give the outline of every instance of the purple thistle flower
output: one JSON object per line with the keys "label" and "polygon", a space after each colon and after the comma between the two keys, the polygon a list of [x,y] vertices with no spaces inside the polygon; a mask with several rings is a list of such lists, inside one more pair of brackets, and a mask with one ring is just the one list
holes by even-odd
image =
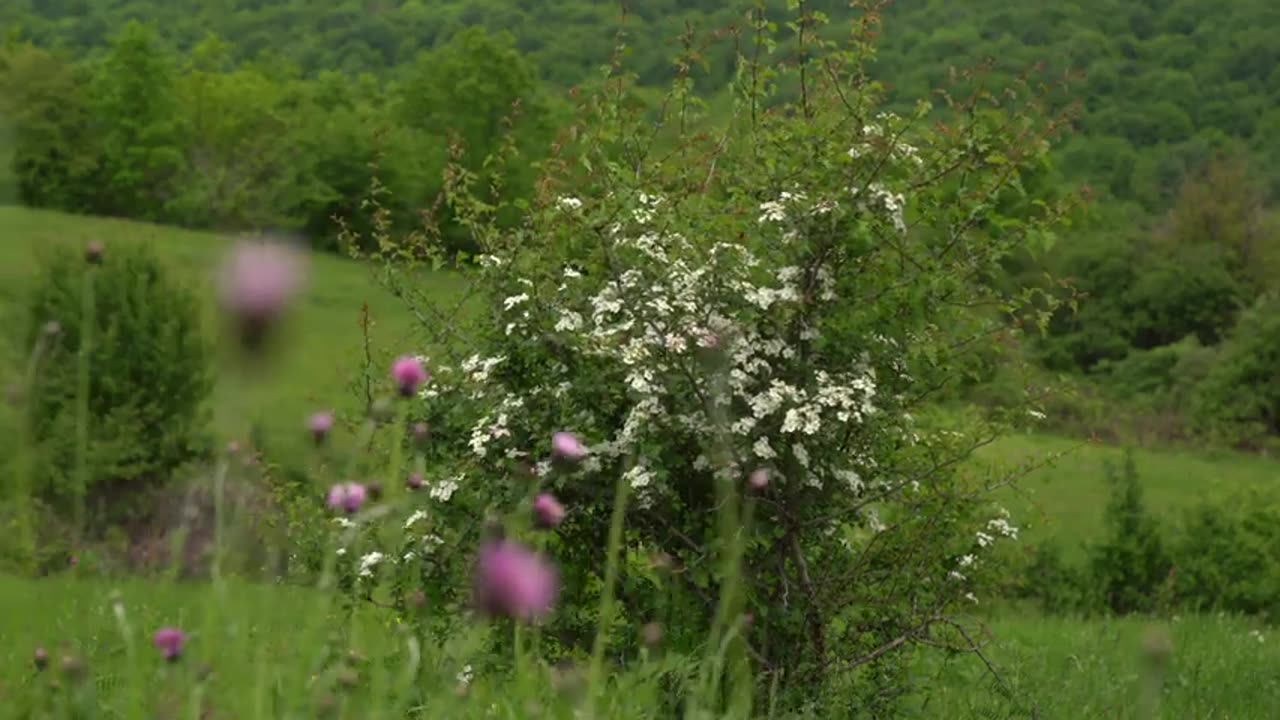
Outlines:
{"label": "purple thistle flower", "polygon": [[323,443],[332,429],[334,424],[334,417],[332,412],[325,411],[323,412],[318,412],[310,416],[307,423],[308,428],[312,434],[317,445]]}
{"label": "purple thistle flower", "polygon": [[417,358],[409,356],[402,356],[395,361],[392,367],[392,377],[396,384],[400,394],[405,397],[413,396],[421,385],[427,381],[429,375]]}
{"label": "purple thistle flower", "polygon": [[749,487],[753,490],[758,491],[762,491],[767,488],[770,480],[769,470],[763,468],[759,468],[751,473],[748,477],[747,482]]}
{"label": "purple thistle flower", "polygon": [[551,611],[558,594],[558,576],[555,568],[540,555],[520,544],[510,540],[490,540],[480,548],[475,570],[474,587],[476,608],[489,616],[505,616],[526,622],[534,622],[547,616]]}
{"label": "purple thistle flower", "polygon": [[589,452],[585,445],[574,434],[566,432],[555,432],[552,438],[552,450],[553,458],[573,463],[582,460]]}
{"label": "purple thistle flower", "polygon": [[154,646],[161,651],[166,660],[173,662],[181,657],[186,637],[185,633],[179,629],[170,627],[160,629],[154,635]]}
{"label": "purple thistle flower", "polygon": [[421,473],[415,472],[410,474],[406,480],[406,486],[409,490],[414,491],[421,489],[425,483],[424,479]]}
{"label": "purple thistle flower", "polygon": [[327,497],[326,505],[332,510],[344,512],[350,514],[357,512],[364,503],[368,494],[365,486],[358,483],[340,483],[331,487]]}
{"label": "purple thistle flower", "polygon": [[533,503],[533,510],[536,524],[540,527],[546,529],[554,528],[561,524],[566,514],[565,508],[555,497],[548,493],[544,493],[537,496]]}
{"label": "purple thistle flower", "polygon": [[33,655],[33,661],[37,670],[43,671],[48,666],[49,656],[47,650],[42,647],[37,647]]}
{"label": "purple thistle flower", "polygon": [[296,251],[281,243],[257,242],[245,242],[237,245],[224,265],[220,280],[219,293],[222,306],[237,321],[244,344],[251,350],[259,349],[273,325],[299,290],[302,276],[302,259]]}

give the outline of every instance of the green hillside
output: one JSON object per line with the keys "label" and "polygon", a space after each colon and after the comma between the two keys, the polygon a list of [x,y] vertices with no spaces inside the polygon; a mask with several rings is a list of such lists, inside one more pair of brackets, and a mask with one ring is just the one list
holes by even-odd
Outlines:
{"label": "green hillside", "polygon": [[[377,284],[368,267],[329,254],[315,254],[311,259],[308,283],[285,349],[276,360],[280,365],[275,381],[242,388],[230,373],[222,373],[214,398],[215,427],[223,439],[245,438],[252,423],[261,423],[269,439],[287,459],[306,441],[302,425],[307,415],[338,400],[346,403],[338,409],[353,411],[361,405],[350,384],[360,376],[362,351],[361,310],[367,303],[372,321],[370,336],[381,376],[388,355],[416,347],[413,324],[398,301]],[[39,252],[59,244],[79,247],[91,239],[102,240],[108,248],[126,243],[147,243],[156,249],[178,276],[196,287],[206,303],[206,325],[210,333],[221,331],[214,301],[214,275],[233,238],[126,221],[80,217],[0,206],[0,314],[4,327],[17,330],[27,323],[21,303]],[[445,273],[424,278],[424,284],[447,294],[455,281]],[[13,346],[16,331],[5,337],[6,365],[27,351]]]}

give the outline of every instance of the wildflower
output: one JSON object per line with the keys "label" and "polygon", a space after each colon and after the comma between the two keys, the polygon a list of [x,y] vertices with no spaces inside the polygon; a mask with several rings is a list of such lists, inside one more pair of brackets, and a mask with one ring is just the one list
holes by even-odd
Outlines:
{"label": "wildflower", "polygon": [[507,616],[527,622],[538,620],[550,613],[558,592],[558,579],[556,571],[545,559],[533,551],[513,541],[503,540],[491,540],[481,547],[475,569],[474,583],[475,603],[480,612],[493,616]]}
{"label": "wildflower", "polygon": [[415,472],[410,474],[406,480],[406,487],[411,491],[415,491],[421,489],[424,484],[424,479],[421,473]]}
{"label": "wildflower", "polygon": [[37,647],[33,655],[33,661],[36,669],[42,671],[47,667],[49,658],[47,650],[42,647]]}
{"label": "wildflower", "polygon": [[85,261],[89,264],[94,265],[98,265],[102,262],[105,250],[104,245],[101,241],[93,240],[88,243],[85,248],[84,255]]}
{"label": "wildflower", "polygon": [[404,397],[412,397],[421,385],[426,382],[429,376],[418,359],[410,356],[402,356],[395,361],[392,368],[392,376],[397,386],[399,393]]}
{"label": "wildflower", "polygon": [[158,630],[154,635],[154,646],[161,651],[166,660],[173,662],[181,657],[186,637],[184,632],[177,628],[168,627]]}
{"label": "wildflower", "polygon": [[748,485],[752,490],[761,491],[767,488],[769,481],[769,473],[767,469],[763,468],[759,468],[751,473],[748,477]]}
{"label": "wildflower", "polygon": [[372,551],[361,557],[358,576],[364,578],[368,578],[372,577],[374,569],[378,566],[385,557],[383,553],[376,551]]}
{"label": "wildflower", "polygon": [[556,432],[552,438],[552,453],[555,458],[572,463],[576,463],[585,457],[589,452],[585,445],[572,433],[564,432]]}
{"label": "wildflower", "polygon": [[551,494],[543,493],[536,497],[533,504],[533,509],[536,523],[540,528],[550,529],[558,526],[564,519],[566,512],[562,504]]}
{"label": "wildflower", "polygon": [[357,512],[364,503],[367,497],[367,489],[359,483],[341,483],[332,486],[327,497],[327,504],[330,509],[336,511],[340,510],[350,514]]}
{"label": "wildflower", "polygon": [[317,445],[322,444],[326,439],[334,424],[334,417],[332,413],[327,411],[323,412],[318,412],[310,416],[307,425]]}
{"label": "wildflower", "polygon": [[272,326],[279,318],[298,291],[301,284],[301,259],[296,251],[280,243],[254,242],[241,244],[234,248],[223,268],[220,283],[220,298],[222,306],[237,322],[243,344],[250,350],[260,349]]}

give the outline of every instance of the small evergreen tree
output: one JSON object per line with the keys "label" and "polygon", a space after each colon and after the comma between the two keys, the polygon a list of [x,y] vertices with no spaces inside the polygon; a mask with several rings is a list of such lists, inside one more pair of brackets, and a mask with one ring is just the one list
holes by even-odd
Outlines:
{"label": "small evergreen tree", "polygon": [[1104,467],[1111,486],[1111,493],[1104,517],[1106,532],[1105,539],[1091,549],[1091,567],[1096,587],[1102,594],[1107,607],[1119,614],[1148,611],[1154,609],[1157,591],[1168,577],[1171,567],[1156,520],[1149,515],[1142,496],[1142,489],[1132,452],[1126,451],[1122,469],[1109,462]]}

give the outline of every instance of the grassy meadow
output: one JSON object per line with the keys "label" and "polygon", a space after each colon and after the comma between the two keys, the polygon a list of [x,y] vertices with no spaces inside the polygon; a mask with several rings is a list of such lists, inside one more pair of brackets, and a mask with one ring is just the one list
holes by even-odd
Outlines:
{"label": "grassy meadow", "polygon": [[[990,641],[985,653],[1002,680],[995,681],[979,658],[921,649],[913,675],[908,717],[985,718],[1139,718],[1157,701],[1168,718],[1266,718],[1280,705],[1280,636],[1251,620],[1209,615],[1180,618],[1166,625],[1174,647],[1159,692],[1149,693],[1150,659],[1143,652],[1149,621],[1045,618],[992,603],[974,607]],[[31,649],[44,645],[56,656],[69,650],[100,666],[132,660],[114,605],[118,600],[131,629],[177,624],[192,629],[192,655],[213,672],[210,686],[233,698],[224,710],[255,714],[282,688],[308,688],[332,628],[324,627],[329,594],[285,586],[169,583],[80,579],[70,572],[42,580],[0,579],[0,697],[38,680],[31,668]],[[302,419],[319,406],[347,397],[351,412],[359,408],[355,392],[348,388],[362,371],[351,363],[362,355],[361,308],[367,304],[373,321],[370,337],[379,369],[390,354],[419,344],[412,319],[362,264],[329,255],[316,255],[277,380],[250,391],[221,374],[213,403],[214,427],[221,440],[244,437],[247,422],[259,424],[279,457],[297,456],[305,447]],[[22,323],[20,299],[40,252],[61,243],[77,249],[92,238],[107,245],[147,242],[206,299],[209,333],[217,332],[213,273],[231,238],[116,220],[85,218],[14,208],[0,208],[0,316],[9,329]],[[1028,540],[1058,538],[1070,552],[1099,531],[1108,492],[1102,463],[1122,460],[1121,449],[1028,433],[1009,437],[981,451],[973,466],[982,472],[1065,452],[1004,493],[1007,505]],[[1135,457],[1151,508],[1168,517],[1204,498],[1239,492],[1280,490],[1280,463],[1254,456],[1140,448]],[[354,638],[370,652],[389,650],[396,637],[388,615],[364,607],[353,617]],[[108,711],[132,700],[136,688],[107,676],[97,689],[99,706]],[[457,291],[457,279],[438,273],[427,280],[444,297]],[[436,658],[443,688],[451,680],[458,657]],[[23,349],[10,343],[4,362],[18,362]]]}
{"label": "grassy meadow", "polygon": [[[259,424],[274,451],[294,458],[306,441],[301,425],[309,413],[344,400],[349,404],[338,411],[360,408],[353,384],[362,376],[358,361],[363,355],[362,308],[367,305],[370,319],[370,346],[380,373],[388,354],[419,347],[413,322],[397,299],[379,285],[366,265],[330,254],[316,254],[311,257],[308,282],[298,306],[285,350],[274,358],[279,365],[271,384],[239,385],[233,373],[220,373],[213,401],[214,428],[222,440],[243,439],[251,424]],[[14,207],[0,207],[0,317],[8,328],[20,327],[26,320],[20,301],[40,253],[60,244],[79,250],[89,240],[99,239],[108,246],[124,243],[148,243],[170,265],[177,276],[192,284],[205,302],[208,332],[221,332],[216,307],[216,272],[233,238],[127,221],[79,217]],[[455,291],[456,280],[448,274],[438,274],[424,281],[423,287],[436,287],[444,295]],[[19,361],[27,351],[7,337],[5,362]]]}
{"label": "grassy meadow", "polygon": [[[1003,612],[974,620],[986,627],[986,657],[1000,675],[996,681],[978,658],[921,648],[910,679],[912,694],[901,717],[970,719],[1059,718],[1186,718],[1247,720],[1269,718],[1280,701],[1280,638],[1254,621],[1224,616],[1194,616],[1157,624],[1141,619],[1077,620]],[[137,580],[114,582],[78,579],[70,575],[37,581],[0,578],[0,612],[5,618],[5,642],[0,648],[0,700],[41,679],[32,667],[32,648],[47,647],[56,661],[65,651],[74,653],[95,669],[115,668],[99,680],[96,699],[106,713],[130,703],[129,661],[158,682],[164,671],[145,646],[132,661],[122,629],[175,625],[191,629],[186,665],[210,671],[209,690],[230,718],[276,701],[274,693],[312,687],[333,629],[326,625],[329,594],[296,588],[232,583],[209,586]],[[393,650],[396,635],[379,609],[363,605],[352,619],[352,639],[361,654],[373,658]],[[436,663],[441,684],[451,684],[458,667],[482,668],[481,636],[453,648],[424,648],[425,663]],[[1166,636],[1169,650],[1163,669],[1150,649],[1155,634]],[[1158,692],[1151,693],[1153,676],[1160,679]],[[123,626],[115,608],[117,602],[124,616]],[[1161,710],[1150,715],[1153,701]]]}

